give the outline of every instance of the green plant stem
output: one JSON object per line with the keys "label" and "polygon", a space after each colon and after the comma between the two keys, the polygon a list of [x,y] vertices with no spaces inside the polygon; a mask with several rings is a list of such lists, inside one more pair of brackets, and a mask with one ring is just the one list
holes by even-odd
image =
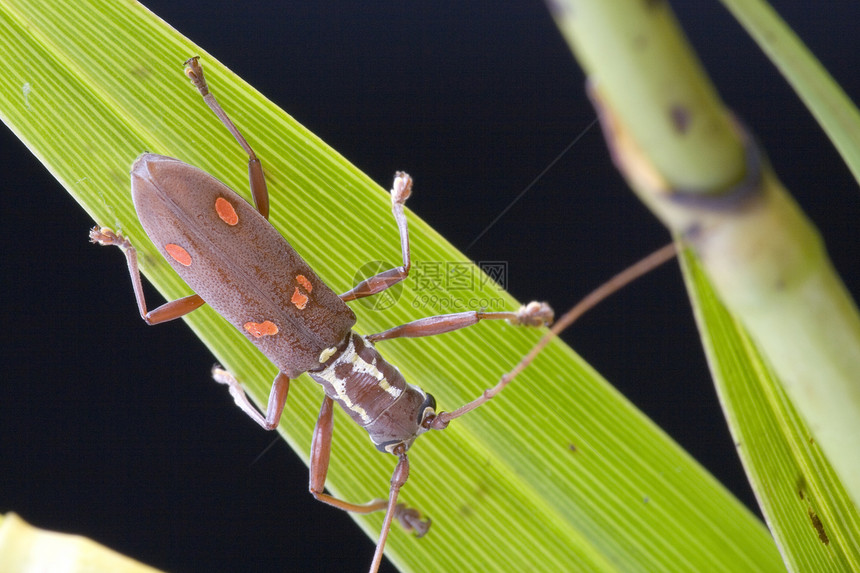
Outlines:
{"label": "green plant stem", "polygon": [[[740,162],[755,146],[726,112],[688,48],[667,3],[626,0],[560,1],[553,3],[556,20],[588,74],[614,160],[638,195],[672,231],[691,243],[722,300],[750,332],[812,430],[855,502],[860,499],[860,366],[860,322],[855,305],[831,266],[818,232],[798,208],[767,165]],[[729,197],[730,204],[695,200],[695,196],[742,192],[731,187],[745,175],[755,180],[746,189],[747,198]]]}
{"label": "green plant stem", "polygon": [[667,3],[624,0],[588,0],[584,1],[560,0],[549,2],[557,23],[588,76],[589,83],[622,120],[626,129],[640,146],[648,151],[648,159],[672,187],[709,192],[730,186],[742,178],[745,168],[740,139],[716,93],[683,35]]}

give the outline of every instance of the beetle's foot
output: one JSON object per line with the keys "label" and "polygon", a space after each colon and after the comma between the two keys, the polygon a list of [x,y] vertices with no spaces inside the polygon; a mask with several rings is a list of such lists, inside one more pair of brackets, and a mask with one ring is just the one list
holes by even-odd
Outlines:
{"label": "beetle's foot", "polygon": [[90,242],[99,244],[103,246],[116,246],[124,250],[132,247],[131,243],[122,235],[106,227],[93,227],[89,234]]}
{"label": "beetle's foot", "polygon": [[533,301],[520,307],[516,314],[515,318],[508,321],[513,325],[517,325],[537,327],[551,325],[554,319],[554,311],[547,303],[542,302]]}
{"label": "beetle's foot", "polygon": [[205,97],[209,92],[208,86],[205,79],[201,65],[199,63],[199,56],[194,56],[185,62],[185,74],[191,81],[193,85],[197,88],[201,95]]}
{"label": "beetle's foot", "polygon": [[398,503],[395,507],[394,516],[401,524],[406,531],[415,532],[417,537],[421,537],[427,533],[432,522],[430,519],[425,520],[421,519],[421,515],[419,511],[409,507],[403,503]]}
{"label": "beetle's foot", "polygon": [[411,194],[413,181],[411,177],[406,172],[397,172],[393,184],[391,191],[392,201],[399,204],[404,204]]}
{"label": "beetle's foot", "polygon": [[241,402],[248,401],[244,391],[239,382],[231,373],[216,364],[212,367],[211,372],[212,378],[218,383],[228,386],[230,393],[237,405],[242,406]]}
{"label": "beetle's foot", "polygon": [[211,372],[212,378],[217,382],[225,385],[229,387],[232,395],[236,391],[244,394],[238,381],[231,373],[224,369],[218,364],[212,366]]}

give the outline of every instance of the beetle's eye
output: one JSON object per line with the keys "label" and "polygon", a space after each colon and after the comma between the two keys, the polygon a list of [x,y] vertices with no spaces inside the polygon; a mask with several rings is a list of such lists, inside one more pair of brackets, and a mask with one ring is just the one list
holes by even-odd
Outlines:
{"label": "beetle's eye", "polygon": [[436,401],[432,394],[427,393],[426,398],[419,410],[418,420],[417,421],[420,427],[423,427],[425,419],[436,414]]}

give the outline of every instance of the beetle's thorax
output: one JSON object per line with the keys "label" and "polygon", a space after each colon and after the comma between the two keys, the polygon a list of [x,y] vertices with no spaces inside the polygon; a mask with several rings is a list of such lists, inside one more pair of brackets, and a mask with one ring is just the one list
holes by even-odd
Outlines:
{"label": "beetle's thorax", "polygon": [[354,332],[350,332],[341,344],[327,349],[320,355],[321,369],[309,373],[312,378],[322,385],[327,396],[338,402],[353,420],[366,429],[379,450],[387,451],[399,444],[410,445],[417,435],[425,431],[421,423],[427,416],[435,413],[435,399],[416,386],[407,383],[397,368],[385,361],[370,342]]}

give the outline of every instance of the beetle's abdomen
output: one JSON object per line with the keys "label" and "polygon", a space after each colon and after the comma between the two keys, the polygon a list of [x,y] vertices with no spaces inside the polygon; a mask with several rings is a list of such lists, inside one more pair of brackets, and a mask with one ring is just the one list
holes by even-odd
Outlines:
{"label": "beetle's abdomen", "polygon": [[282,371],[292,378],[307,370],[320,368],[322,351],[342,342],[355,322],[355,315],[328,286],[324,284],[282,236],[248,203],[225,185],[204,171],[175,159],[144,153],[132,166],[132,195],[139,218],[146,232],[165,258],[189,286],[220,314],[248,337]]}

